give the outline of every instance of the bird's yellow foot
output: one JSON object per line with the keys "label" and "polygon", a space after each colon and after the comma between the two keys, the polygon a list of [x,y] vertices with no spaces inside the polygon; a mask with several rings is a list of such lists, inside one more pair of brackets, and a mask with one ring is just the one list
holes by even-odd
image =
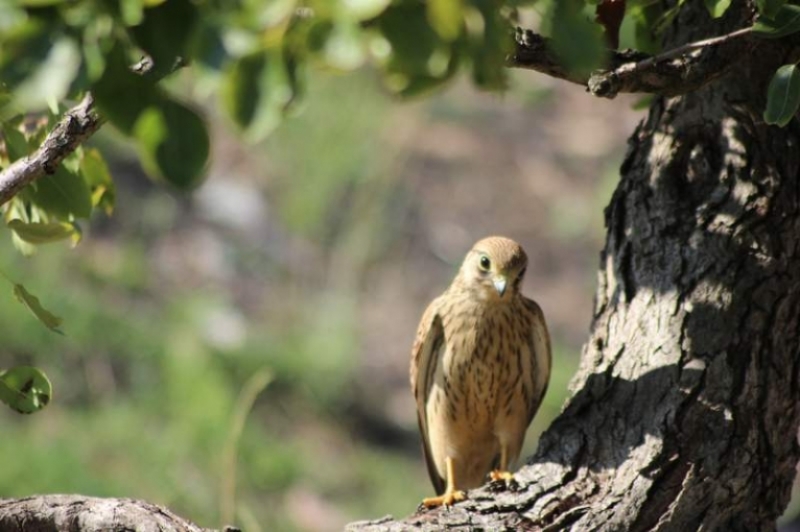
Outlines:
{"label": "bird's yellow foot", "polygon": [[423,499],[422,504],[425,508],[434,508],[440,506],[448,507],[454,505],[455,503],[466,499],[466,493],[461,490],[454,490],[450,491],[447,491],[440,496]]}
{"label": "bird's yellow foot", "polygon": [[513,481],[514,477],[512,473],[508,471],[494,470],[490,472],[490,477],[492,481],[501,481],[501,480],[506,482]]}
{"label": "bird's yellow foot", "polygon": [[511,472],[508,471],[492,470],[489,475],[491,480],[490,487],[492,490],[497,491],[504,489],[511,491],[516,491],[519,489],[519,485]]}

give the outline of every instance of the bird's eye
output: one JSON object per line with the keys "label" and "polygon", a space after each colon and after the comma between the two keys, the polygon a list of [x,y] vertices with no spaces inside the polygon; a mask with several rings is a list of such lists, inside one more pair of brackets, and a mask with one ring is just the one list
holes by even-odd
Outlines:
{"label": "bird's eye", "polygon": [[482,255],[480,258],[479,265],[481,270],[485,271],[489,271],[491,264],[490,260],[487,255]]}

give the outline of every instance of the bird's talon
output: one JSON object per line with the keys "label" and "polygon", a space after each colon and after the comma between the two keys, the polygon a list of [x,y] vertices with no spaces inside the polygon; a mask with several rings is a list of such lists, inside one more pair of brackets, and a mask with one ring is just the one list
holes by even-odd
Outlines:
{"label": "bird's talon", "polygon": [[430,498],[424,498],[420,506],[422,508],[430,509],[435,507],[444,506],[446,509],[458,502],[462,501],[466,499],[466,493],[461,490],[456,490],[452,491],[449,491],[439,496]]}
{"label": "bird's talon", "polygon": [[488,490],[493,493],[497,493],[505,490],[506,486],[504,482],[495,480],[490,480],[487,486]]}
{"label": "bird's talon", "polygon": [[489,475],[491,480],[489,485],[490,489],[495,492],[506,490],[513,492],[519,491],[520,487],[519,483],[516,480],[511,472],[507,471],[492,470]]}
{"label": "bird's talon", "polygon": [[504,481],[508,482],[514,479],[512,472],[507,471],[494,470],[489,473],[491,480],[496,481]]}

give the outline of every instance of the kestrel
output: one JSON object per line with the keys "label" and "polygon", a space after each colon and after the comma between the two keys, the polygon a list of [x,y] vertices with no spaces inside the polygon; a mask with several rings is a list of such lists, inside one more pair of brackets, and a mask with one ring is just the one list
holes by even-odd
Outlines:
{"label": "kestrel", "polygon": [[465,498],[464,490],[482,485],[488,473],[493,480],[512,480],[508,465],[518,458],[527,428],[540,405],[548,384],[551,366],[551,346],[543,314],[537,303],[521,294],[520,289],[527,265],[527,256],[519,244],[505,237],[489,237],[476,243],[469,252],[450,287],[430,304],[423,315],[412,350],[410,377],[412,390],[415,397],[425,460],[437,497],[423,499],[425,507],[451,505]]}

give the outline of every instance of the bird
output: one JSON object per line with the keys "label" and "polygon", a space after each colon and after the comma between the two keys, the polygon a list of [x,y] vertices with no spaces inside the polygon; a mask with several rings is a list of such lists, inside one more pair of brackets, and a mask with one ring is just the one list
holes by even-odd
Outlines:
{"label": "bird", "polygon": [[432,301],[423,313],[411,352],[410,381],[415,401],[424,457],[429,475],[437,496],[423,499],[423,507],[450,506],[466,498],[466,490],[481,486],[488,476],[495,481],[514,482],[508,467],[519,457],[527,428],[537,411],[548,387],[552,358],[549,334],[541,308],[535,301],[522,295],[521,288],[528,261],[526,253],[518,243],[506,237],[492,236],[478,241],[467,254],[456,276],[444,293]]}

